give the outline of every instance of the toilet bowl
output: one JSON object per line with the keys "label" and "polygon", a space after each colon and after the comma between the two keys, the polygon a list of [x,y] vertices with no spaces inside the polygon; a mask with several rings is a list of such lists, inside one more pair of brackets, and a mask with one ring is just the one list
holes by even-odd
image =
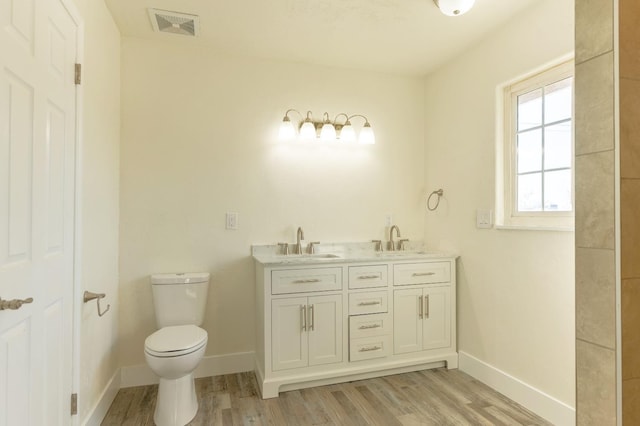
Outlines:
{"label": "toilet bowl", "polygon": [[160,379],[154,419],[157,426],[168,426],[185,425],[195,417],[198,409],[198,405],[193,376],[193,372],[203,358],[208,338],[206,331],[194,325],[166,326],[145,339],[145,357],[148,365]]}
{"label": "toilet bowl", "polygon": [[202,324],[206,305],[209,273],[180,273],[176,274],[158,274],[151,277],[156,319],[159,329],[146,338],[144,348],[146,363],[159,378],[159,385],[154,418],[156,426],[184,426],[196,416],[198,409],[198,401],[195,389],[193,372],[203,358],[206,349],[208,338],[207,332],[198,326]]}

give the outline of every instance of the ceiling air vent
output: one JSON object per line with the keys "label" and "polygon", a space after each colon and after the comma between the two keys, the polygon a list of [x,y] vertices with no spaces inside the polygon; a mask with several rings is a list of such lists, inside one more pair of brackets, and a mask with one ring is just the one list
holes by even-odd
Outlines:
{"label": "ceiling air vent", "polygon": [[176,12],[149,8],[149,14],[154,31],[163,32],[192,36],[198,35],[199,29],[199,17],[195,15],[180,13]]}

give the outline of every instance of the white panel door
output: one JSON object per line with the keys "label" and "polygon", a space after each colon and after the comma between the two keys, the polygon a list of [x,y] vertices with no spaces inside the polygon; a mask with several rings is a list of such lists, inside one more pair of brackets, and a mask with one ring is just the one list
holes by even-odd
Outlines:
{"label": "white panel door", "polygon": [[423,290],[420,288],[411,288],[413,289],[397,290],[394,291],[394,354],[413,352],[422,350],[422,332],[423,322],[420,314],[422,311],[421,307]]}
{"label": "white panel door", "polygon": [[76,60],[77,26],[59,0],[0,0],[0,298],[7,300],[33,298],[32,302],[15,309],[0,309],[0,425],[62,425],[71,423],[69,406],[72,372],[72,326],[74,201],[76,120],[76,89],[74,83],[74,64]]}
{"label": "white panel door", "polygon": [[295,298],[277,299],[272,301],[272,325],[271,329],[272,339],[272,369],[275,371],[287,369],[303,367],[307,366],[308,360],[308,345],[306,297],[299,297]]}
{"label": "white panel door", "polygon": [[342,295],[329,295],[327,296],[321,296],[309,297],[307,309],[308,315],[308,324],[309,366],[342,362],[342,329],[343,331]]}
{"label": "white panel door", "polygon": [[424,302],[423,315],[423,348],[424,350],[448,347],[451,345],[451,329],[450,306],[450,286],[444,287],[432,287],[424,289],[423,304]]}

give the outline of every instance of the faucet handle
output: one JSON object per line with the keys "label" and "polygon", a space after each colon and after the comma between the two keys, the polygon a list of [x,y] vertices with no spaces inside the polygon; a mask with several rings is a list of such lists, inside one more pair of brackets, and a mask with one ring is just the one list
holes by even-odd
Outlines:
{"label": "faucet handle", "polygon": [[315,245],[317,245],[321,243],[318,241],[314,241],[316,242],[309,242],[307,247],[309,255],[310,254],[314,254],[315,252]]}
{"label": "faucet handle", "polygon": [[405,251],[405,242],[409,241],[409,239],[400,239],[399,242],[399,250],[403,251],[404,249]]}
{"label": "faucet handle", "polygon": [[382,242],[381,240],[371,240],[371,242],[375,243],[374,251],[379,252],[383,251]]}
{"label": "faucet handle", "polygon": [[282,254],[287,255],[289,255],[289,244],[287,243],[277,243],[278,246],[282,248]]}

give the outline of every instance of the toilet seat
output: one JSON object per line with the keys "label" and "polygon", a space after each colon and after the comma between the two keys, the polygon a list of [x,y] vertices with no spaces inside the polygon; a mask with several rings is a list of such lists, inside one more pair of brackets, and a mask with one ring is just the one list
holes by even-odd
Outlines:
{"label": "toilet seat", "polygon": [[206,331],[201,328],[194,325],[182,325],[178,326],[172,326],[164,327],[147,337],[145,341],[145,352],[152,356],[161,357],[175,357],[189,354],[198,350],[206,345],[208,336]]}

